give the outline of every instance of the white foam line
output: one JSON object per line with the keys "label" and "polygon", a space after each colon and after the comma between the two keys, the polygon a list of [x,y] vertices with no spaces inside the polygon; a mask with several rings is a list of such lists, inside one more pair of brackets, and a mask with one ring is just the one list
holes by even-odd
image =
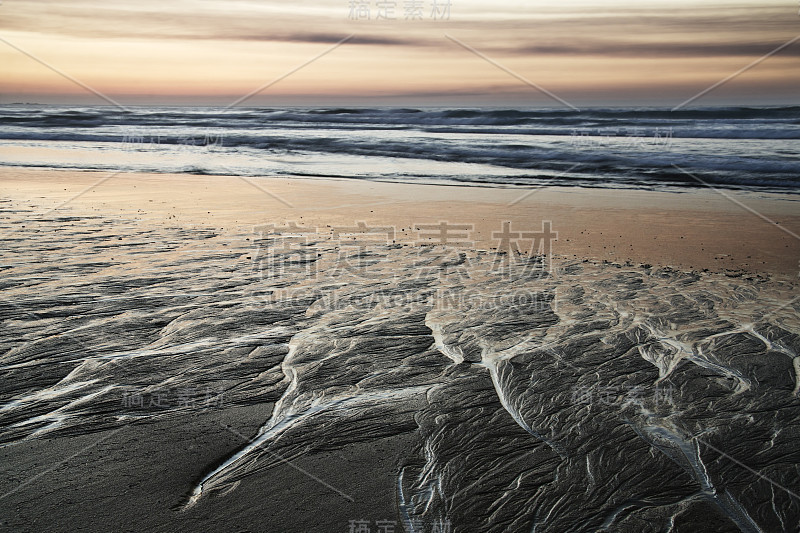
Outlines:
{"label": "white foam line", "polygon": [[740,383],[735,394],[743,392],[751,388],[750,380],[745,377],[739,372],[708,360],[702,352],[702,349],[698,347],[698,352],[686,358],[689,360],[700,366],[737,380]]}
{"label": "white foam line", "polygon": [[[188,343],[172,345],[161,348],[145,348],[141,349],[82,358],[54,362],[60,364],[82,363],[88,361],[103,361],[129,359],[152,356],[180,356],[194,350],[209,347],[223,347],[238,346],[273,338],[285,336],[286,334],[271,332],[239,336],[232,339],[209,339]],[[30,361],[28,362],[2,366],[0,370],[8,370],[44,364],[48,362]]]}
{"label": "white foam line", "polygon": [[444,355],[452,360],[457,364],[464,363],[464,357],[463,352],[460,347],[452,347],[444,342],[443,328],[441,325],[427,319],[425,324],[432,332],[436,348]]}
{"label": "white foam line", "polygon": [[497,370],[497,363],[488,358],[484,358],[484,364],[488,370],[498,398],[504,409],[510,414],[517,424],[527,432],[550,447],[563,459],[567,458],[566,452],[557,444],[550,441],[526,423],[520,414],[517,408],[510,403],[500,383],[499,376]]}
{"label": "white foam line", "polygon": [[89,401],[114,389],[116,387],[111,385],[99,390],[76,399],[63,406],[51,412],[24,420],[11,425],[11,427],[20,427],[45,421],[51,421],[48,425],[38,429],[27,436],[26,439],[36,438],[39,435],[53,430],[63,425],[64,421],[69,417],[69,413],[64,412],[76,406]]}
{"label": "white foam line", "polygon": [[398,497],[398,506],[403,519],[410,529],[409,533],[416,533],[408,511],[409,505],[406,500],[403,488],[403,480],[406,467],[400,469],[397,481]]}
{"label": "white foam line", "polygon": [[89,380],[91,381],[80,382],[69,384],[57,389],[58,383],[49,388],[38,391],[22,398],[15,399],[0,407],[0,412],[16,408],[25,404],[33,403],[38,401],[51,400],[63,395],[87,386],[99,381],[97,380]]}
{"label": "white foam line", "polygon": [[703,495],[715,503],[717,507],[737,525],[741,531],[761,533],[761,530],[737,500],[729,493],[719,494],[711,479],[700,453],[699,446],[700,439],[696,438],[687,440],[677,432],[661,425],[652,425],[642,428],[650,437],[650,442],[658,448],[680,466],[684,466],[676,458],[665,452],[664,448],[669,447],[683,455],[695,480],[700,484]]}
{"label": "white foam line", "polygon": [[795,387],[792,392],[793,395],[798,395],[800,392],[800,356],[788,349],[780,345],[774,343],[756,331],[753,324],[745,324],[742,330],[749,333],[763,342],[768,350],[776,351],[784,354],[792,359],[795,375]]}
{"label": "white foam line", "polygon": [[[193,506],[200,498],[207,483],[231,468],[254,451],[262,447],[265,443],[298,423],[311,417],[317,413],[337,408],[344,409],[363,403],[373,402],[377,400],[397,399],[427,391],[431,385],[426,385],[385,392],[368,393],[350,397],[339,398],[325,403],[319,403],[313,404],[301,414],[281,415],[278,411],[278,406],[276,402],[275,414],[257,437],[241,450],[232,456],[222,464],[203,478],[194,489],[185,508]],[[287,397],[285,393],[281,400]]]}
{"label": "white foam line", "polygon": [[[737,380],[739,384],[736,393],[743,392],[751,388],[751,382],[744,376],[735,370],[713,362],[704,355],[700,346],[693,346],[668,336],[652,327],[647,326],[653,336],[659,342],[687,354],[684,358],[702,367],[733,379]],[[660,382],[664,377],[659,377]],[[732,334],[736,332],[728,332]]]}

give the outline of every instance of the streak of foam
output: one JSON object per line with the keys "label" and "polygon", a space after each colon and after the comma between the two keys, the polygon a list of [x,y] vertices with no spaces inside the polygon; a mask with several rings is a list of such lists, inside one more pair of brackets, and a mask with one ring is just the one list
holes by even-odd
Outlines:
{"label": "streak of foam", "polygon": [[700,486],[702,494],[713,503],[744,532],[761,533],[761,528],[757,525],[738,501],[729,492],[724,491],[720,494],[715,487],[700,456],[699,443],[697,439],[688,440],[676,429],[661,425],[650,424],[641,428],[642,434],[635,426],[635,430],[656,448],[666,455],[690,474]]}
{"label": "streak of foam", "polygon": [[426,326],[431,329],[434,339],[436,348],[444,355],[458,364],[464,362],[464,355],[462,349],[457,346],[451,346],[444,342],[443,326],[427,317],[426,318]]}
{"label": "streak of foam", "polygon": [[21,407],[25,407],[33,403],[44,401],[53,400],[80,389],[90,386],[99,380],[90,380],[88,381],[78,382],[67,384],[63,386],[55,385],[49,388],[40,390],[21,398],[15,399],[0,407],[0,412],[11,410]]}
{"label": "streak of foam", "polygon": [[[658,354],[640,345],[638,349],[641,356],[659,369],[659,382],[669,376],[677,366],[681,360],[685,359],[702,367],[724,376],[734,379],[737,383],[735,393],[739,394],[751,388],[750,380],[736,370],[713,361],[711,354],[706,354],[701,346],[685,343],[650,326],[646,326],[657,342],[666,347],[665,353]],[[731,335],[740,332],[740,329],[716,335],[707,338]]]}
{"label": "streak of foam", "polygon": [[11,427],[22,427],[49,421],[48,425],[38,429],[30,434],[27,438],[30,439],[35,438],[43,434],[54,430],[62,426],[66,420],[76,415],[68,412],[72,409],[103,395],[117,387],[110,385],[103,388],[80,397],[71,401],[67,404],[53,411],[24,420],[11,425]]}
{"label": "streak of foam", "polygon": [[782,353],[792,359],[795,376],[795,385],[792,394],[797,396],[800,391],[800,355],[780,344],[774,343],[755,330],[754,324],[745,324],[743,327],[743,331],[745,331],[762,341],[766,347],[770,350]]}
{"label": "streak of foam", "polygon": [[411,519],[411,514],[413,514],[413,508],[410,514],[409,509],[411,507],[411,503],[407,501],[403,485],[404,476],[406,468],[404,467],[400,469],[397,480],[398,501],[398,505],[403,521],[410,529],[409,533],[416,533],[413,523]]}
{"label": "streak of foam", "polygon": [[327,402],[321,402],[322,398],[317,398],[301,413],[276,413],[270,420],[259,432],[258,436],[246,446],[204,477],[193,490],[185,508],[195,505],[202,495],[207,485],[211,484],[219,478],[235,470],[238,464],[244,459],[273,439],[277,439],[283,432],[321,412],[330,411],[336,409],[345,410],[366,403],[375,403],[386,400],[393,400],[404,399],[427,391],[430,386],[419,386],[390,391],[381,391],[359,394],[355,396],[337,398]]}
{"label": "streak of foam", "polygon": [[502,406],[512,417],[519,426],[534,437],[547,445],[563,459],[567,459],[567,452],[558,444],[550,440],[529,425],[524,419],[505,390],[498,373],[499,367],[502,361],[498,362],[491,356],[483,356],[483,364],[488,370],[495,390],[498,398]]}

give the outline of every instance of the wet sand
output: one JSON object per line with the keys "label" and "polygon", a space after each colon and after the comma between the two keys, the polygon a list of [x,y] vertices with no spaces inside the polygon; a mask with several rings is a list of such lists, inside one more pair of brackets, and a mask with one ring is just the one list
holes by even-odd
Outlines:
{"label": "wet sand", "polygon": [[800,273],[800,205],[796,196],[700,188],[679,193],[630,190],[546,188],[532,190],[382,183],[324,179],[243,178],[216,176],[92,173],[48,170],[0,169],[0,192],[7,198],[49,210],[65,203],[64,210],[142,218],[157,224],[181,224],[247,232],[259,224],[285,224],[290,221],[323,229],[334,225],[354,226],[360,220],[371,226],[396,226],[399,242],[415,242],[415,236],[409,237],[415,223],[473,224],[475,231],[470,237],[478,248],[490,249],[498,245],[491,233],[502,231],[502,221],[512,221],[512,230],[541,231],[541,221],[549,220],[559,239],[553,243],[553,252],[562,257],[674,267],[684,270],[738,271],[794,277]]}
{"label": "wet sand", "polygon": [[[709,520],[749,527],[734,503],[697,493],[693,456],[670,462],[671,443],[687,438],[657,404],[624,415],[625,425],[602,404],[600,413],[574,404],[574,388],[655,391],[654,383],[674,383],[677,411],[685,416],[687,433],[769,410],[776,418],[738,426],[714,442],[741,459],[760,454],[770,477],[793,489],[789,474],[772,466],[797,463],[794,442],[777,434],[795,431],[800,370],[795,309],[800,242],[787,232],[800,233],[800,219],[794,197],[701,189],[680,193],[547,188],[535,191],[322,180],[121,174],[5,169],[0,171],[5,267],[0,405],[5,405],[1,435],[0,528],[10,531],[349,531],[350,521],[394,521],[398,532],[433,475],[454,500],[429,503],[463,525],[495,508],[495,529],[530,525],[531,513],[515,516],[541,484],[550,484],[556,496],[573,493],[568,480],[587,486],[606,476],[584,504],[601,510],[584,523],[597,528],[613,506],[642,494],[603,493],[620,483],[615,474],[634,458],[653,462],[638,484],[654,479],[668,489],[663,511],[690,528]],[[499,280],[480,270],[505,221],[516,231],[541,232],[543,220],[552,223],[555,276],[537,266],[538,275]],[[474,224],[473,242],[456,245],[474,273],[470,281],[438,275],[403,280],[400,271],[447,263],[427,260],[416,225]],[[773,526],[798,515],[787,495],[773,492],[775,517],[760,502],[771,488],[699,448],[696,461],[706,460],[712,478],[747,506],[755,522]],[[358,224],[394,228],[394,237],[365,256],[376,260],[375,274],[336,278],[326,257],[340,255],[332,230]],[[442,286],[498,294],[517,286],[545,299],[533,305],[505,301],[489,309],[458,300],[456,310],[407,301],[360,304],[371,295],[433,291]],[[267,224],[289,224],[317,228],[311,247],[321,277],[307,283],[305,257],[286,253],[286,270],[274,276],[259,258]],[[126,403],[129,391],[172,394],[164,408]],[[540,376],[553,405],[522,409],[542,395],[531,375]],[[617,440],[594,449],[580,438],[591,432]],[[517,477],[513,468],[499,475],[494,465],[511,463],[539,478]],[[314,293],[316,283],[342,300],[329,306]],[[232,462],[265,429],[269,440]],[[181,406],[174,395],[191,387],[197,398]],[[226,400],[208,407],[202,397],[209,389]],[[275,301],[275,293],[288,287],[297,291],[291,300]],[[539,351],[543,342],[559,348],[556,357]],[[743,208],[737,201],[780,224],[780,228]],[[740,358],[737,349],[759,360],[755,365]],[[562,481],[547,476],[563,467]],[[560,426],[564,412],[575,424]]]}
{"label": "wet sand", "polygon": [[269,532],[273,531],[348,532],[350,520],[396,520],[394,473],[414,436],[404,435],[347,446],[337,450],[319,451],[275,466],[264,476],[250,478],[227,497],[207,501],[205,505],[181,512],[184,497],[208,467],[221,457],[234,452],[253,435],[264,418],[263,406],[175,414],[147,424],[131,424],[117,429],[72,436],[31,440],[0,449],[4,473],[0,493],[5,496],[0,502],[4,515],[0,521],[0,530],[22,532],[117,531],[121,532],[170,531]]}

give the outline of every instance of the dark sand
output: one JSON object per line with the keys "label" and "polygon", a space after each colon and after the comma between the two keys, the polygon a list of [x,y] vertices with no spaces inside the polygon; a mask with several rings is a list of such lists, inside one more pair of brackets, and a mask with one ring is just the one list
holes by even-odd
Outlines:
{"label": "dark sand", "polygon": [[348,531],[351,519],[402,521],[396,507],[396,473],[413,435],[405,434],[312,453],[272,467],[261,475],[247,478],[238,489],[220,498],[211,497],[200,506],[180,510],[195,482],[215,463],[235,452],[247,441],[237,434],[251,438],[268,415],[269,406],[226,408],[165,416],[160,420],[77,436],[30,440],[0,449],[4,473],[0,486],[3,530],[23,532],[117,531],[124,532],[162,531],[257,532],[304,531],[311,532]]}
{"label": "dark sand", "polygon": [[[492,249],[491,233],[504,221],[538,230],[542,220],[550,220],[559,235],[553,251],[563,261],[612,262],[645,272],[662,267],[715,273],[749,280],[769,278],[783,282],[784,293],[797,281],[800,255],[800,218],[795,197],[735,192],[724,193],[777,223],[767,222],[715,191],[702,189],[681,193],[632,191],[541,189],[518,201],[524,191],[320,180],[251,179],[201,176],[127,175],[52,171],[1,169],[0,194],[8,209],[34,213],[30,221],[16,220],[14,224],[35,226],[40,215],[91,216],[132,221],[157,236],[183,229],[214,230],[213,246],[250,246],[241,240],[258,224],[295,222],[321,228],[364,221],[371,225],[395,225],[400,235],[418,223],[474,223],[476,249]],[[3,475],[0,479],[0,526],[3,530],[25,532],[80,531],[349,532],[351,520],[367,520],[373,533],[379,520],[397,521],[396,531],[402,531],[397,489],[397,474],[406,464],[409,449],[419,444],[418,436],[408,431],[389,437],[366,434],[363,441],[315,449],[240,480],[229,492],[207,494],[195,507],[184,508],[187,498],[200,479],[247,443],[270,416],[274,399],[249,405],[226,404],[214,409],[171,412],[119,428],[46,434],[0,447]],[[110,249],[107,270],[123,280],[132,275],[119,253]],[[251,267],[250,257],[243,254],[228,261],[233,272]],[[779,377],[789,395],[793,384],[789,367]],[[14,256],[14,260],[35,263],[41,259]],[[17,287],[17,295],[36,297]]]}

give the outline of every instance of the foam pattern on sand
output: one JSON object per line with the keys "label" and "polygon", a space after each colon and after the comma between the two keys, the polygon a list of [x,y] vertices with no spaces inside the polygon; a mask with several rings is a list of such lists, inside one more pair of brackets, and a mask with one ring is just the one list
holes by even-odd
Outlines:
{"label": "foam pattern on sand", "polygon": [[250,476],[270,476],[270,467],[299,456],[402,433],[416,434],[417,444],[397,467],[396,493],[405,530],[428,531],[449,522],[453,531],[791,531],[800,521],[800,377],[800,325],[795,282],[620,265],[500,255],[484,251],[387,243],[349,246],[319,233],[298,248],[282,249],[269,232],[261,236],[103,216],[71,216],[64,210],[41,215],[28,205],[2,204],[3,264],[0,343],[0,446],[13,446],[24,439],[57,438],[150,421],[184,411],[259,404],[273,407],[260,428],[237,452],[212,464],[185,499],[185,506],[200,506],[208,498],[223,498]]}

